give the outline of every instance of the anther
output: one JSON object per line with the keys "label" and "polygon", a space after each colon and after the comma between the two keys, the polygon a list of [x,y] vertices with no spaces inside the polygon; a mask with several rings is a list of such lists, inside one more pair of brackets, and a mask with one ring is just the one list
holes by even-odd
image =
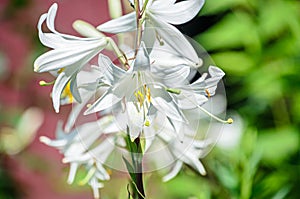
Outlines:
{"label": "anther", "polygon": [[56,81],[47,82],[43,80],[42,79],[39,83],[40,86],[49,86],[54,84],[55,82]]}
{"label": "anther", "polygon": [[180,94],[181,92],[181,90],[180,89],[172,88],[166,88],[165,90],[168,92],[176,94]]}
{"label": "anther", "polygon": [[228,124],[232,124],[234,122],[232,118],[228,118],[227,122]]}
{"label": "anther", "polygon": [[209,99],[211,96],[211,94],[210,94],[208,89],[205,89],[206,94]]}

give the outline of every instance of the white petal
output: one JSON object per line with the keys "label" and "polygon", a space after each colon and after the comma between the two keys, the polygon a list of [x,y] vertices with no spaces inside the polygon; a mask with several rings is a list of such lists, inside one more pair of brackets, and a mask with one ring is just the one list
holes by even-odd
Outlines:
{"label": "white petal", "polygon": [[166,182],[174,178],[180,171],[182,167],[183,163],[182,161],[177,161],[175,165],[172,169],[170,173],[169,173],[165,176],[164,176],[162,180],[164,181],[162,182]]}
{"label": "white petal", "polygon": [[42,136],[39,138],[40,142],[41,142],[49,146],[54,147],[59,149],[63,147],[67,144],[67,140],[66,139],[56,140],[51,140],[50,138],[43,136]]}
{"label": "white petal", "polygon": [[165,88],[153,87],[149,89],[151,89],[151,101],[152,103],[155,107],[157,109],[161,112],[165,114],[170,118],[179,121],[186,121],[186,120],[183,114],[179,109],[177,104],[175,103],[173,98],[169,95],[170,94],[163,89]]}
{"label": "white petal", "polygon": [[102,97],[101,97],[88,108],[84,113],[85,115],[100,111],[104,110],[111,107],[115,104],[117,103],[122,99],[118,97],[110,90],[109,90],[105,92]]}
{"label": "white petal", "polygon": [[[200,174],[205,175],[206,175],[206,172],[204,167],[200,160],[198,158],[198,154],[196,154],[190,147],[192,146],[184,146],[184,143],[176,142],[171,145],[169,145],[170,149],[171,152],[180,160],[191,166],[199,172]],[[187,147],[189,148],[186,148]]]}
{"label": "white petal", "polygon": [[70,169],[67,181],[68,184],[72,184],[74,181],[77,170],[79,165],[77,164],[79,163],[71,163],[70,165]]}
{"label": "white petal", "polygon": [[102,165],[103,164],[97,161],[96,164],[97,170],[98,168],[99,174],[100,172],[102,176],[102,180],[109,180],[110,178],[109,174],[107,172]]}
{"label": "white petal", "polygon": [[48,13],[48,15],[46,23],[47,23],[47,27],[48,27],[50,31],[56,34],[69,39],[73,39],[77,40],[81,38],[75,36],[64,34],[62,34],[56,31],[54,21],[55,23],[55,19],[58,7],[57,3],[55,3],[49,8]]}
{"label": "white petal", "polygon": [[86,105],[89,100],[92,97],[93,93],[91,92],[89,92],[84,96],[83,97],[82,103],[78,104],[76,104],[76,105],[72,107],[71,113],[70,113],[64,128],[65,132],[70,132],[71,129],[75,123],[76,120],[81,111]]}
{"label": "white petal", "polygon": [[189,21],[195,17],[198,14],[204,3],[204,0],[186,0],[167,6],[169,7],[158,7],[158,6],[151,10],[152,13],[157,16],[160,17],[167,22],[176,25],[185,23]]}
{"label": "white petal", "polygon": [[144,26],[144,31],[142,35],[142,40],[145,44],[146,48],[149,54],[152,50],[152,46],[153,47],[156,40],[156,35],[155,28],[154,28],[148,23],[152,23],[148,20],[146,20]]}
{"label": "white petal", "polygon": [[65,72],[61,72],[63,73],[60,73],[55,82],[54,87],[53,85],[52,96],[52,100],[55,111],[56,112],[58,113],[59,112],[60,102],[60,98],[61,94],[63,91],[66,85],[70,80],[73,77],[71,76],[67,76]]}
{"label": "white petal", "polygon": [[107,159],[108,157],[114,149],[114,137],[110,136],[111,137],[108,137],[100,144],[88,153],[90,154],[98,161],[103,164]]}
{"label": "white petal", "polygon": [[84,45],[72,46],[52,50],[43,54],[35,60],[34,64],[34,68],[36,72],[43,72],[60,69],[61,68],[67,67],[75,63],[80,62],[79,66],[80,65],[82,65],[89,61],[92,58],[98,53],[105,47],[107,42],[106,39],[101,39],[99,40],[87,41]]}
{"label": "white petal", "polygon": [[170,47],[171,46],[174,51],[174,54],[176,54],[191,61],[196,64],[198,63],[199,65],[199,59],[196,52],[192,46],[179,30],[173,26],[165,22],[159,18],[150,13],[148,13],[148,15],[151,21],[157,32],[161,37],[163,41],[167,43]]}
{"label": "white petal", "polygon": [[[189,83],[187,79],[190,73],[190,67],[185,65],[173,65],[173,67],[169,67],[168,65],[163,65],[163,63],[159,61],[157,64],[155,60],[153,65],[151,65],[151,72],[161,79],[161,81],[163,81],[165,85],[171,88],[175,88],[180,86],[181,85],[185,85]],[[171,59],[166,59],[168,60],[172,63]],[[177,59],[175,58],[174,58],[175,60]],[[159,59],[154,59],[157,60]]]}
{"label": "white petal", "polygon": [[118,33],[127,32],[136,30],[136,16],[135,12],[131,12],[133,13],[130,13],[121,17],[111,20],[98,26],[97,28],[99,31],[111,33],[115,34]]}
{"label": "white petal", "polygon": [[141,111],[138,111],[136,105],[133,103],[135,102],[128,102],[127,101],[126,106],[128,121],[129,131],[130,137],[132,141],[136,139],[139,135],[141,132],[142,128],[144,125],[144,113],[141,109]]}
{"label": "white petal", "polygon": [[47,18],[48,16],[47,12],[46,14],[41,15],[40,19],[39,20],[37,28],[38,28],[39,38],[42,44],[50,48],[55,48],[64,47],[67,45],[75,45],[79,43],[80,42],[84,42],[84,39],[82,38],[77,38],[76,40],[72,39],[67,39],[61,36],[61,34],[56,32],[57,33],[44,33],[42,29],[42,25]]}
{"label": "white petal", "polygon": [[[219,82],[223,77],[225,74],[222,70],[217,67],[213,66],[210,66],[208,70],[211,77],[203,81],[203,80],[202,76],[200,79],[195,82],[191,84],[191,88],[193,89],[195,93],[197,93],[205,95],[206,93],[205,89],[207,89],[209,93],[211,96],[215,94],[215,91]],[[206,75],[203,76],[206,77]]]}
{"label": "white petal", "polygon": [[188,160],[188,162],[185,162],[188,164],[198,171],[200,174],[205,175],[206,175],[206,171],[203,165],[200,160],[196,157],[193,156],[189,154],[185,154],[185,156]]}
{"label": "white petal", "polygon": [[[103,37],[102,35],[98,36],[93,37],[95,38],[82,38],[70,35],[60,33],[55,30],[55,26],[54,25],[57,9],[57,5],[55,2],[50,8],[48,13],[43,14],[40,18],[37,26],[40,40],[42,44],[48,47],[56,49],[57,48],[63,48],[67,46],[75,46],[80,44],[84,45],[86,41],[90,41],[95,39],[96,38],[100,39],[99,38]],[[50,29],[52,33],[44,33],[42,29],[42,25],[46,19],[47,25],[49,29]]]}
{"label": "white petal", "polygon": [[150,64],[150,59],[144,43],[142,42],[138,51],[136,57],[134,64],[134,68],[133,69],[134,71],[138,71],[149,70]]}
{"label": "white petal", "polygon": [[177,94],[176,96],[178,100],[178,106],[182,109],[191,109],[196,108],[199,104],[199,106],[203,104],[208,101],[207,97],[204,95],[187,90],[181,90],[181,92],[178,96]]}
{"label": "white petal", "polygon": [[122,77],[126,72],[127,71],[125,71],[119,67],[113,64],[111,60],[107,56],[100,54],[99,53],[98,62],[100,71],[103,73],[107,81],[112,85]]}
{"label": "white petal", "polygon": [[80,103],[82,102],[80,94],[78,89],[77,82],[77,75],[74,75],[74,79],[73,77],[72,81],[70,81],[70,88],[72,95],[77,102]]}

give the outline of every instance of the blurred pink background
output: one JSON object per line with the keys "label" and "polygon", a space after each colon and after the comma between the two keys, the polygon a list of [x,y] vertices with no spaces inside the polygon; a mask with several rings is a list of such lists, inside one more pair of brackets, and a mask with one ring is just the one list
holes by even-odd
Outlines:
{"label": "blurred pink background", "polygon": [[41,80],[51,80],[51,76],[47,74],[37,74],[33,72],[33,62],[36,57],[47,50],[40,43],[38,39],[36,26],[39,19],[40,15],[46,12],[53,2],[57,2],[59,6],[56,23],[56,27],[59,32],[71,34],[76,34],[72,27],[72,23],[77,19],[82,19],[88,21],[95,26],[109,19],[106,0],[60,0],[56,1],[48,0],[0,0],[0,50],[1,60],[0,65],[1,69],[0,80],[0,130],[4,127],[13,127],[14,123],[14,118],[19,117],[28,107],[37,107],[43,110],[45,120],[35,136],[33,143],[28,146],[18,154],[14,155],[6,155],[1,151],[0,164],[4,170],[13,180],[21,198],[28,199],[66,199],[93,198],[92,193],[89,187],[80,188],[76,185],[70,186],[66,183],[66,179],[68,171],[68,165],[61,164],[61,156],[58,151],[38,142],[41,135],[52,137],[53,139],[57,121],[65,118],[70,110],[70,106],[62,107],[60,114],[55,114],[52,105],[50,96],[51,86],[47,87],[42,87],[37,84]]}

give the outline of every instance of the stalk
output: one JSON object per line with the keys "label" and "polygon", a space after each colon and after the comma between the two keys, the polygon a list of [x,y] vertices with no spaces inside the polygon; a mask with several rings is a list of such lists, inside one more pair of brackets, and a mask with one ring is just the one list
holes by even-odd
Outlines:
{"label": "stalk", "polygon": [[129,192],[130,196],[134,199],[146,199],[145,194],[143,180],[143,167],[142,162],[143,156],[141,143],[139,137],[137,138],[133,141],[131,141],[129,133],[128,132],[126,141],[127,145],[127,148],[131,155],[131,161],[129,161],[125,158],[123,156],[123,159],[126,165],[129,174],[131,179],[131,187],[132,193]]}

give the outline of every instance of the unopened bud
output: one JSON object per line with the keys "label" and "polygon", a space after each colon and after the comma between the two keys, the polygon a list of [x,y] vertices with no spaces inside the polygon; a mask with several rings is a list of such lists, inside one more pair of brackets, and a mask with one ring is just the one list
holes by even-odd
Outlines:
{"label": "unopened bud", "polygon": [[108,0],[108,2],[109,12],[112,19],[118,18],[122,16],[122,9],[121,0]]}
{"label": "unopened bud", "polygon": [[81,35],[85,37],[97,37],[101,38],[106,36],[100,32],[92,25],[87,22],[86,22],[82,20],[76,20],[73,24],[73,28]]}

